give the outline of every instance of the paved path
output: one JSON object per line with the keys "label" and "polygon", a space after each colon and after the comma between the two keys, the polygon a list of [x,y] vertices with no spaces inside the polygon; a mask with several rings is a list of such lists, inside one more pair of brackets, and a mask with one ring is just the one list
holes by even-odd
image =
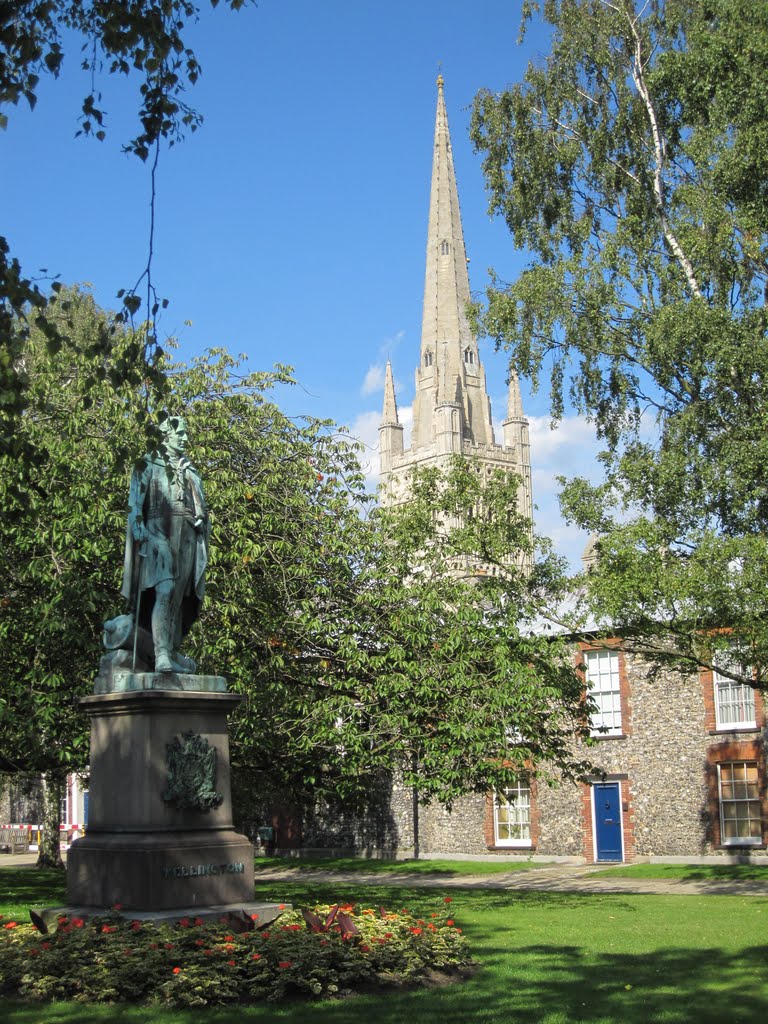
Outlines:
{"label": "paved path", "polygon": [[[666,879],[605,877],[604,869],[589,865],[552,864],[534,868],[491,875],[426,875],[422,873],[347,872],[272,866],[261,868],[256,863],[256,881],[286,881],[370,885],[387,885],[407,887],[450,888],[476,888],[518,891],[568,892],[596,894],[723,895],[768,897],[768,881],[757,881],[718,879]],[[0,855],[0,866],[35,866],[36,854]],[[696,872],[696,866],[691,864],[691,872]]]}
{"label": "paved path", "polygon": [[257,881],[276,880],[331,883],[357,883],[363,885],[393,885],[406,887],[475,888],[521,891],[566,892],[600,894],[607,893],[673,895],[732,895],[768,897],[768,881],[757,881],[718,879],[689,879],[613,878],[604,876],[603,870],[592,865],[582,866],[556,864],[492,875],[468,875],[448,876],[442,875],[368,873],[364,871],[346,872],[275,868],[260,870],[257,863]]}

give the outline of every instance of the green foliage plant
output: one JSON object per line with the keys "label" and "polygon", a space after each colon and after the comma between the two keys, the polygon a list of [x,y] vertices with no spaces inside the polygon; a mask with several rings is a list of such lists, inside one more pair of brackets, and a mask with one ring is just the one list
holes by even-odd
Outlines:
{"label": "green foliage plant", "polygon": [[521,82],[497,94],[481,91],[474,102],[472,137],[482,159],[492,212],[504,218],[517,246],[530,252],[530,265],[509,287],[497,278],[477,312],[483,329],[511,354],[512,364],[538,384],[549,377],[554,419],[572,408],[590,418],[602,443],[603,483],[572,479],[563,490],[563,511],[572,522],[600,536],[597,563],[584,581],[591,615],[644,653],[685,666],[711,667],[720,648],[736,645],[725,674],[764,688],[768,661],[766,602],[768,499],[768,353],[765,304],[768,285],[768,118],[764,97],[768,52],[768,7],[750,0],[551,0],[523,4],[523,29],[539,14],[552,32],[549,53],[530,63]]}
{"label": "green foliage plant", "polygon": [[271,1002],[305,996],[326,998],[348,994],[364,986],[416,983],[430,970],[457,976],[472,965],[468,944],[446,905],[424,917],[348,904],[342,908],[325,906],[303,911],[307,921],[332,918],[327,928],[311,928],[298,911],[288,911],[265,928],[236,932],[226,918],[213,925],[204,925],[201,918],[183,919],[175,926],[153,926],[113,913],[87,919],[75,916],[61,916],[54,931],[45,934],[12,919],[0,919],[0,994],[36,1001],[74,1000],[80,1003],[141,1002],[177,1007],[194,1007],[232,1003]]}

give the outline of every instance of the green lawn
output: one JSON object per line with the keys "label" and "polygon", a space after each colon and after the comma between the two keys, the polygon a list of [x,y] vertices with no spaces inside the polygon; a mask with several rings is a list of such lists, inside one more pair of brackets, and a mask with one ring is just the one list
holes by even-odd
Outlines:
{"label": "green lawn", "polygon": [[[768,898],[727,896],[677,897],[592,895],[484,890],[318,884],[309,877],[301,882],[261,881],[256,897],[302,903],[356,900],[373,906],[406,907],[424,914],[445,909],[443,900],[450,896],[452,915],[468,936],[482,969],[466,983],[439,988],[362,995],[340,1002],[166,1012],[156,1008],[106,1007],[60,1004],[49,1007],[0,1001],[0,1019],[17,1024],[72,1024],[119,1021],[128,1024],[262,1024],[273,1021],[298,1024],[400,1024],[405,1021],[417,1024],[569,1024],[762,1024],[768,1013],[767,955]],[[56,903],[63,899],[62,878],[55,882],[31,869],[0,869],[0,913],[18,913],[21,902]]]}
{"label": "green lawn", "polygon": [[732,880],[768,882],[768,867],[747,864],[721,865],[638,864],[600,870],[600,877],[634,878],[700,880]]}
{"label": "green lawn", "polygon": [[429,859],[407,859],[403,860],[369,859],[357,857],[336,858],[308,857],[295,858],[277,857],[258,857],[255,861],[256,873],[278,869],[283,870],[290,868],[302,871],[330,871],[384,874],[417,874],[426,876],[435,875],[454,877],[473,875],[494,875],[544,866],[541,862],[537,863],[524,859],[501,859],[497,861],[472,861]]}

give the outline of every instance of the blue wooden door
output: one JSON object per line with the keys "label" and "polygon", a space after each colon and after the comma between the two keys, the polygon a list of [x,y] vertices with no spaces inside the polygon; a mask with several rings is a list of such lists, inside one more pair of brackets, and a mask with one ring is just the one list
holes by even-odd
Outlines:
{"label": "blue wooden door", "polygon": [[620,788],[618,782],[593,784],[594,810],[594,820],[597,861],[623,861],[620,796]]}

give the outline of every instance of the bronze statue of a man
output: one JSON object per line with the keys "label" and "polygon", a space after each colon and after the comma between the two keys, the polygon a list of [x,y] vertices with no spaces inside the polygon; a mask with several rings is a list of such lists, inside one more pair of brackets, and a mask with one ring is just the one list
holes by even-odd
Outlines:
{"label": "bronze statue of a man", "polygon": [[162,422],[163,440],[157,451],[146,455],[131,479],[122,594],[127,600],[136,633],[140,630],[151,631],[156,672],[195,672],[194,662],[180,654],[180,645],[198,616],[204,594],[210,527],[200,476],[186,456],[188,437],[185,421],[180,417],[169,417]]}

